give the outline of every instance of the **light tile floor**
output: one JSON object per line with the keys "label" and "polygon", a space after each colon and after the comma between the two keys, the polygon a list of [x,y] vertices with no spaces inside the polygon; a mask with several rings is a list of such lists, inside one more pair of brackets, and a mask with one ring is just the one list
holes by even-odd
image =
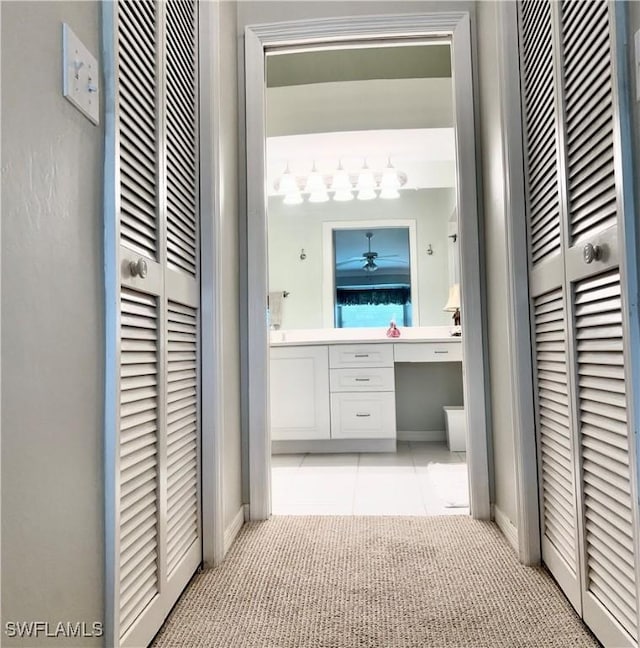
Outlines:
{"label": "light tile floor", "polygon": [[398,515],[421,516],[468,514],[468,484],[465,453],[449,452],[445,443],[397,442],[397,453],[323,454],[272,455],[272,512],[276,515]]}

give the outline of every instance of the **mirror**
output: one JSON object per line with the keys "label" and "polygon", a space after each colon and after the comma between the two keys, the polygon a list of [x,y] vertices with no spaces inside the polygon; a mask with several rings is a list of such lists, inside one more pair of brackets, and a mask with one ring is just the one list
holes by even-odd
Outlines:
{"label": "mirror", "polygon": [[388,48],[377,46],[268,54],[267,59],[267,211],[270,296],[285,296],[271,325],[282,330],[386,326],[393,317],[399,326],[450,326],[451,314],[444,311],[451,285],[458,282],[455,141],[449,44],[434,42]]}
{"label": "mirror", "polygon": [[337,328],[384,327],[392,320],[400,327],[411,326],[412,318],[412,308],[410,239],[408,227],[356,229],[338,228],[333,230],[333,245],[334,255],[333,272],[335,287],[333,292],[334,314],[333,324]]}

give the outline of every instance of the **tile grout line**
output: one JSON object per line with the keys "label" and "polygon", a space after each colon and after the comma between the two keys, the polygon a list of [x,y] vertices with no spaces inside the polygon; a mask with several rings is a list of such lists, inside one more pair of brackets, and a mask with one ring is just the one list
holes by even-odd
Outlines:
{"label": "tile grout line", "polygon": [[[421,481],[418,473],[416,464],[414,450],[415,450],[411,444],[411,451],[412,461],[414,466],[414,470],[416,475],[416,481],[417,481],[420,498],[424,511],[424,515],[429,518],[430,514],[424,494]],[[425,474],[425,477],[428,477],[428,474]]]}

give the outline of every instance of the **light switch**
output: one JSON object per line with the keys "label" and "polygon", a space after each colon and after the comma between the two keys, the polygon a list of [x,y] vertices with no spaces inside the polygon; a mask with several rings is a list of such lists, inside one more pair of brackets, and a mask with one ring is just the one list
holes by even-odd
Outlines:
{"label": "light switch", "polygon": [[636,101],[640,103],[640,30],[635,32],[634,39],[634,62],[635,72],[636,94]]}
{"label": "light switch", "polygon": [[63,94],[74,105],[91,121],[95,124],[99,124],[99,72],[96,59],[79,39],[67,24],[63,24]]}

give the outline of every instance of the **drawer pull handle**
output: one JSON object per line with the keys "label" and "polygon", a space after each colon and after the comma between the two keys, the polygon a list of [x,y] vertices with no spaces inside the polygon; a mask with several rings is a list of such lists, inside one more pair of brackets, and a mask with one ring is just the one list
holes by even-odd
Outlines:
{"label": "drawer pull handle", "polygon": [[370,378],[355,378],[355,381],[358,382],[369,382],[370,380]]}
{"label": "drawer pull handle", "polygon": [[437,350],[433,353],[438,354],[448,354],[448,351],[446,350]]}
{"label": "drawer pull handle", "polygon": [[356,417],[369,417],[372,415],[369,413],[356,413]]}
{"label": "drawer pull handle", "polygon": [[369,356],[369,354],[354,354],[354,357],[357,358],[368,358]]}

